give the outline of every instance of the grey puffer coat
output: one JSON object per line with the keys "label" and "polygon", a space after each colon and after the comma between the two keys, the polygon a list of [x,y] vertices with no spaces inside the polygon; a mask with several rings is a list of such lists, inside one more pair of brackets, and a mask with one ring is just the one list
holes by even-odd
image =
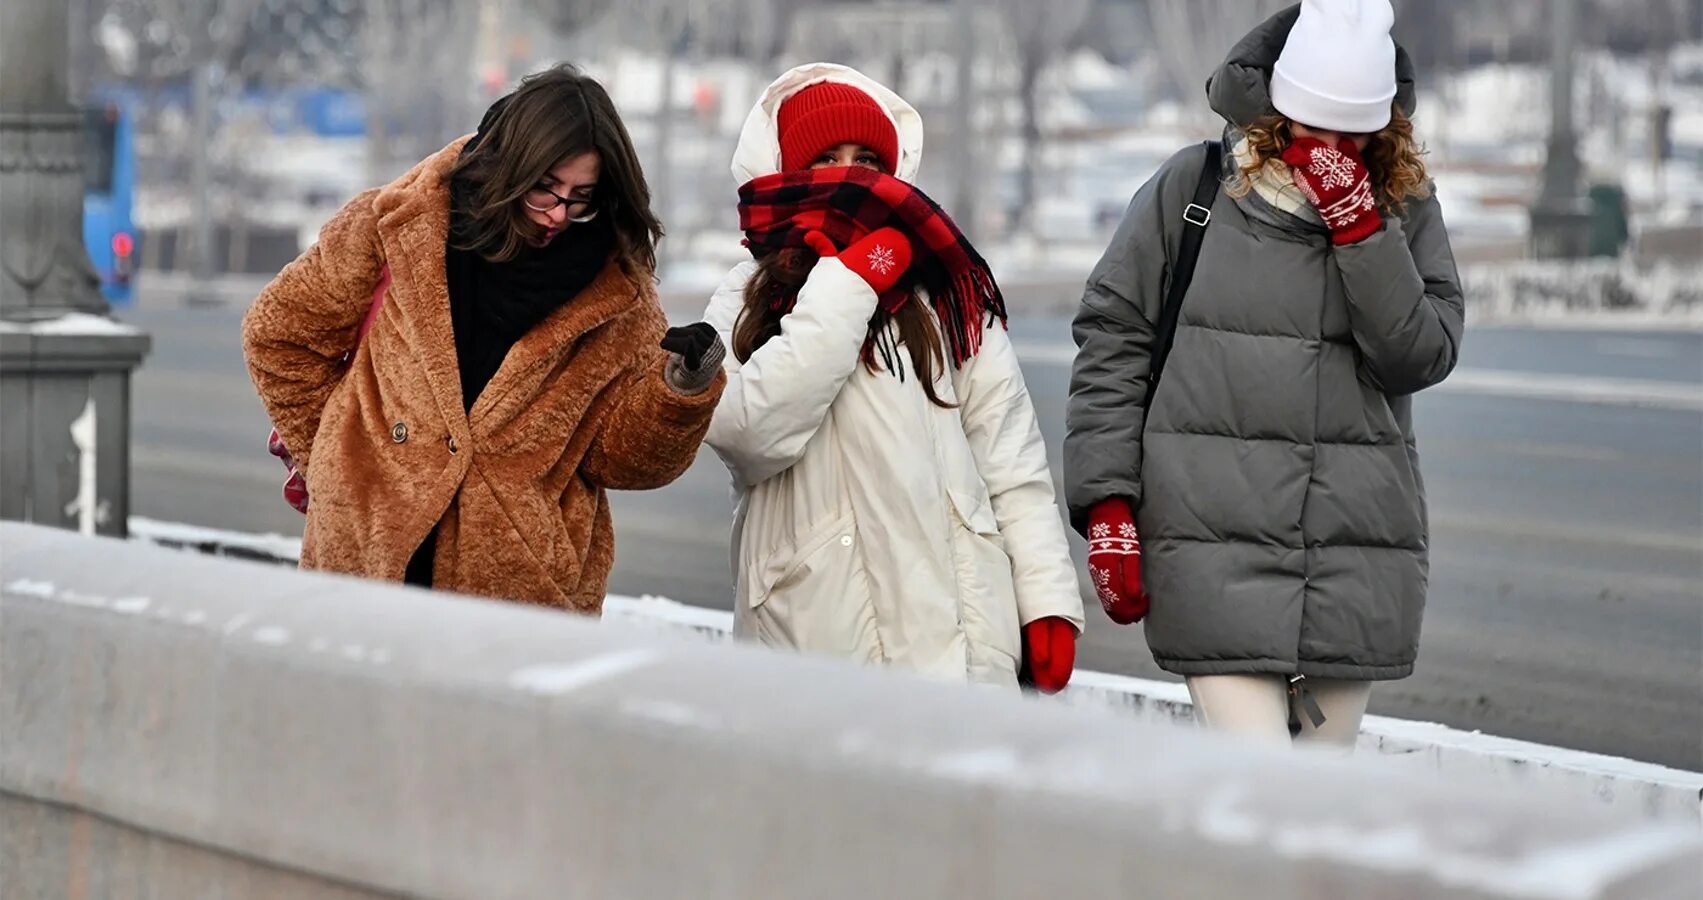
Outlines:
{"label": "grey puffer coat", "polygon": [[[1416,654],[1428,574],[1426,508],[1410,412],[1410,394],[1442,381],[1455,365],[1463,329],[1463,295],[1437,200],[1412,199],[1376,233],[1359,243],[1334,248],[1322,223],[1280,211],[1251,191],[1241,200],[1219,192],[1153,409],[1144,409],[1146,376],[1169,267],[1205,153],[1198,145],[1176,153],[1136,195],[1110,247],[1090,276],[1073,331],[1079,350],[1072,373],[1064,461],[1068,505],[1079,529],[1097,501],[1125,496],[1137,504],[1147,590],[1153,601],[1145,636],[1159,666],[1179,674],[1277,673],[1360,680],[1394,679],[1410,675]],[[1212,105],[1234,128],[1270,111],[1266,80],[1295,17],[1293,9],[1266,22],[1238,44],[1207,86]],[[1399,103],[1412,110],[1412,69],[1398,50]]]}

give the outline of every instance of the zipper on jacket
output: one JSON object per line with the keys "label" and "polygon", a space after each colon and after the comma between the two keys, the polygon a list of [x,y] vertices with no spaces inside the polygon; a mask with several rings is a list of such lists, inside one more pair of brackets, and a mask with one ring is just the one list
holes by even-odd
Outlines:
{"label": "zipper on jacket", "polygon": [[1315,730],[1322,726],[1327,719],[1315,697],[1306,684],[1306,675],[1297,674],[1289,677],[1288,682],[1289,712],[1289,729],[1292,736],[1298,735],[1301,729],[1300,711],[1304,709]]}

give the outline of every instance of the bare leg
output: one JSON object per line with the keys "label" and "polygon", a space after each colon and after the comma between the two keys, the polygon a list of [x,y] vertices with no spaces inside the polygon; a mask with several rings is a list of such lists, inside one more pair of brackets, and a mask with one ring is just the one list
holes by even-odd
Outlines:
{"label": "bare leg", "polygon": [[1252,675],[1234,674],[1186,677],[1186,683],[1195,708],[1197,720],[1205,727],[1274,744],[1289,745],[1287,685],[1281,676],[1264,674]]}

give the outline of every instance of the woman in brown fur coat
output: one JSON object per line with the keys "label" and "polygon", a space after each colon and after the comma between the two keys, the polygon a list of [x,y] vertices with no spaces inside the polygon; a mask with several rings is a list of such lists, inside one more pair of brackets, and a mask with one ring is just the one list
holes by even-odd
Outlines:
{"label": "woman in brown fur coat", "polygon": [[[668,484],[690,466],[722,390],[721,343],[706,324],[668,330],[652,284],[660,225],[649,209],[649,192],[626,130],[602,86],[566,65],[534,75],[492,107],[474,136],[456,141],[389,185],[359,194],[323,228],[318,242],[279,274],[258,297],[243,322],[244,351],[256,389],[311,490],[301,566],[594,613],[600,610],[615,547],[606,490],[648,490]],[[385,274],[391,279],[368,334],[357,334]]]}

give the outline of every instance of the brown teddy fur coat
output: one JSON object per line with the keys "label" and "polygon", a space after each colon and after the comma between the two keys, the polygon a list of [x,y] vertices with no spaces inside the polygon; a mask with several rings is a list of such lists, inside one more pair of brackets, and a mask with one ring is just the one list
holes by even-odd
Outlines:
{"label": "brown teddy fur coat", "polygon": [[[434,155],[391,184],[359,194],[325,226],[316,245],[283,269],[254,302],[243,323],[244,352],[259,396],[307,480],[312,497],[303,539],[302,567],[401,581],[410,556],[435,526],[440,526],[434,561],[435,588],[599,613],[615,552],[607,491],[653,489],[670,483],[690,466],[726,380],[723,375],[698,396],[678,395],[664,381],[666,320],[648,278],[631,279],[611,260],[593,283],[518,341],[468,413],[464,413],[444,265],[450,205],[445,177],[457,158],[464,138]],[[393,277],[377,319],[349,362],[345,364],[386,263]]]}

